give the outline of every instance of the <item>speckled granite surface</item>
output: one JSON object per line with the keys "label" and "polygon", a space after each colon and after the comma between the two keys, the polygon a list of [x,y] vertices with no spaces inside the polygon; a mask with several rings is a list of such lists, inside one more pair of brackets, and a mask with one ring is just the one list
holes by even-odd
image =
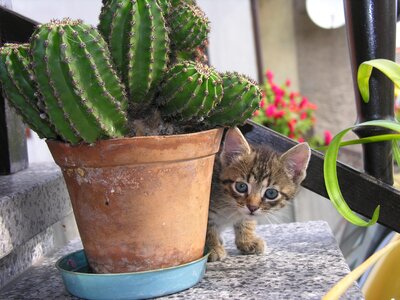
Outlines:
{"label": "speckled granite surface", "polygon": [[[225,237],[230,256],[223,262],[208,263],[206,274],[203,280],[193,288],[164,298],[169,299],[314,299],[320,299],[329,289],[332,285],[349,272],[349,268],[346,264],[327,223],[320,221],[315,222],[297,223],[258,226],[258,231],[267,241],[268,247],[264,256],[246,256],[240,255],[233,245],[233,232],[226,232]],[[79,240],[73,240],[65,247],[57,251],[51,256],[44,258],[42,262],[31,268],[20,277],[0,291],[0,299],[79,299],[69,295],[65,290],[60,276],[54,266],[57,259],[82,247]],[[364,299],[358,287],[353,286],[347,293],[344,299]]]}
{"label": "speckled granite surface", "polygon": [[66,188],[60,169],[54,164],[46,163],[48,164],[37,164],[15,174],[6,176],[0,176],[0,214],[3,218],[0,218],[0,259],[17,247],[23,244],[39,233],[45,230],[51,225],[57,222],[67,215],[71,213],[72,209]]}
{"label": "speckled granite surface", "polygon": [[0,288],[5,284],[25,270],[34,262],[53,248],[54,230],[51,226],[72,214],[72,208],[60,169],[54,164],[33,164],[27,169],[14,174],[0,177]]}

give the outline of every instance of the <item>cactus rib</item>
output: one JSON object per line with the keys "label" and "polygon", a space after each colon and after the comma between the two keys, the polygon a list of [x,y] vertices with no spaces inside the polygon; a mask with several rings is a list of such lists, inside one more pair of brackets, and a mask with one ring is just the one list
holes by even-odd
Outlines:
{"label": "cactus rib", "polygon": [[158,4],[162,11],[165,19],[166,18],[167,18],[170,12],[171,6],[170,0],[157,0]]}
{"label": "cactus rib", "polygon": [[110,0],[102,9],[102,17],[98,28],[109,44],[111,54],[124,81],[128,89],[130,98],[134,107],[142,106],[145,104],[150,104],[154,90],[160,81],[163,74],[165,72],[168,58],[168,50],[169,40],[163,12],[157,1],[143,0]]}
{"label": "cactus rib", "polygon": [[221,79],[214,69],[202,64],[187,61],[177,64],[168,71],[165,81],[161,87],[160,96],[158,101],[161,106],[160,110],[163,115],[171,117],[177,115],[183,120],[190,120],[194,118],[200,119],[207,115],[212,108],[222,99],[222,83]]}
{"label": "cactus rib", "polygon": [[28,44],[5,44],[0,50],[0,81],[3,86],[4,92],[11,105],[16,109],[26,123],[41,137],[55,138],[58,136],[46,118],[46,114],[37,107],[38,100],[35,94],[35,87],[32,79],[33,75],[31,71],[28,67]]}
{"label": "cactus rib", "polygon": [[210,112],[209,117],[204,121],[210,126],[220,126],[224,125],[228,126],[232,126],[244,123],[246,119],[251,117],[254,112],[258,107],[261,100],[261,93],[256,83],[246,76],[235,73],[228,72],[222,75],[224,91],[224,95],[221,102]]}
{"label": "cactus rib", "polygon": [[47,40],[49,35],[49,31],[43,29],[46,25],[39,25],[31,38],[30,50],[32,59],[32,67],[34,75],[35,76],[38,90],[41,95],[47,111],[50,122],[54,125],[58,133],[63,140],[73,143],[78,143],[81,139],[69,120],[65,115],[62,107],[62,103],[53,95],[50,80],[49,73],[47,69],[47,64],[45,61],[45,53],[48,46]]}
{"label": "cactus rib", "polygon": [[207,38],[209,30],[209,22],[204,13],[197,5],[192,5],[182,1],[177,6],[173,6],[170,14],[169,23],[171,27],[171,39],[173,42],[172,46],[173,46],[175,52],[192,50],[201,45]]}
{"label": "cactus rib", "polygon": [[68,48],[71,46],[68,42],[72,35],[68,34],[63,27],[54,26],[49,33],[49,47],[47,47],[44,57],[50,81],[49,82],[53,92],[53,96],[63,105],[65,113],[77,131],[85,141],[93,142],[106,133],[99,127],[100,123],[93,115],[89,114],[85,99],[82,100],[81,92],[76,84],[73,80],[75,74],[71,68],[71,64],[75,64],[73,60],[66,60],[62,63],[63,54],[68,52]]}
{"label": "cactus rib", "polygon": [[[93,36],[89,33],[94,30],[83,24],[79,24],[73,28],[69,27],[64,28],[67,34],[63,35],[63,44],[68,45],[61,55],[64,60],[68,62],[69,74],[73,83],[76,87],[75,90],[86,109],[96,118],[98,126],[109,136],[123,136],[126,132],[125,125],[127,121],[125,112],[120,108],[121,104],[107,89],[107,85],[114,88],[121,84],[112,73],[112,68],[103,54],[102,50],[105,46],[103,40]],[[118,99],[124,99],[122,89],[116,89]],[[69,40],[68,36],[77,36],[75,41]],[[126,101],[122,101],[122,106],[126,107]],[[86,71],[91,69],[91,72]]]}
{"label": "cactus rib", "polygon": [[[33,59],[33,68],[37,77],[38,85],[44,101],[49,108],[49,115],[56,128],[60,127],[60,114],[69,123],[75,134],[86,142],[91,143],[103,137],[116,137],[123,136],[126,132],[126,117],[122,109],[126,107],[127,100],[124,96],[123,88],[110,63],[110,58],[107,57],[107,51],[103,50],[105,43],[99,34],[93,29],[79,21],[72,21],[68,19],[60,21],[54,21],[39,28],[31,47]],[[63,137],[74,144],[78,141]]]}

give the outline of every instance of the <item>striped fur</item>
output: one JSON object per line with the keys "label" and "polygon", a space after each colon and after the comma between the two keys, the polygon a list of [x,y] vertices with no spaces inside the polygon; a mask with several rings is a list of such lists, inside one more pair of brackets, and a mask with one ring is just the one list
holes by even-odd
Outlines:
{"label": "striped fur", "polygon": [[[246,254],[261,254],[264,250],[264,242],[255,235],[255,226],[258,221],[266,219],[266,215],[283,207],[295,196],[305,175],[311,151],[306,143],[300,144],[281,154],[266,146],[250,146],[237,128],[228,130],[225,140],[225,144],[216,159],[213,176],[207,237],[207,246],[211,253],[209,260],[212,261],[224,259],[226,255],[222,243],[220,236],[221,231],[229,226],[233,226],[235,230],[237,248]],[[265,196],[267,189],[276,189],[277,197],[271,200]],[[238,192],[235,186],[238,182],[246,184],[248,190],[243,193]]]}

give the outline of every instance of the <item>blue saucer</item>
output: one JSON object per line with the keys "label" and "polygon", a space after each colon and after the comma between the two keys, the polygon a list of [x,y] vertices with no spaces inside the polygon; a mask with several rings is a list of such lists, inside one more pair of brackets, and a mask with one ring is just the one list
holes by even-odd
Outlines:
{"label": "blue saucer", "polygon": [[143,299],[157,297],[174,293],[190,288],[201,280],[204,276],[208,254],[197,260],[180,266],[141,272],[123,273],[96,274],[91,272],[83,249],[78,251],[67,255],[57,261],[56,266],[61,273],[64,284],[68,292],[75,296],[86,299],[102,299],[106,300],[113,299],[117,300],[134,299]]}

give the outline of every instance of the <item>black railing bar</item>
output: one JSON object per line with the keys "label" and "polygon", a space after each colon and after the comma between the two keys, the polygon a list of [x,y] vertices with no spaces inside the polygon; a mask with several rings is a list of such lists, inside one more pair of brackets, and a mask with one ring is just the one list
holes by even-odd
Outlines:
{"label": "black railing bar", "polygon": [[[379,223],[400,233],[400,191],[374,177],[361,172],[350,167],[338,161],[337,166],[337,172],[342,193],[350,208],[356,212],[368,218],[370,218],[377,205],[381,205],[381,210]],[[248,120],[246,124],[241,129],[244,133],[246,138],[252,143],[257,144],[266,144],[280,152],[284,152],[295,145],[296,142],[270,129]],[[302,186],[328,199],[324,181],[323,172],[324,157],[323,153],[313,150],[306,178],[302,184]]]}

